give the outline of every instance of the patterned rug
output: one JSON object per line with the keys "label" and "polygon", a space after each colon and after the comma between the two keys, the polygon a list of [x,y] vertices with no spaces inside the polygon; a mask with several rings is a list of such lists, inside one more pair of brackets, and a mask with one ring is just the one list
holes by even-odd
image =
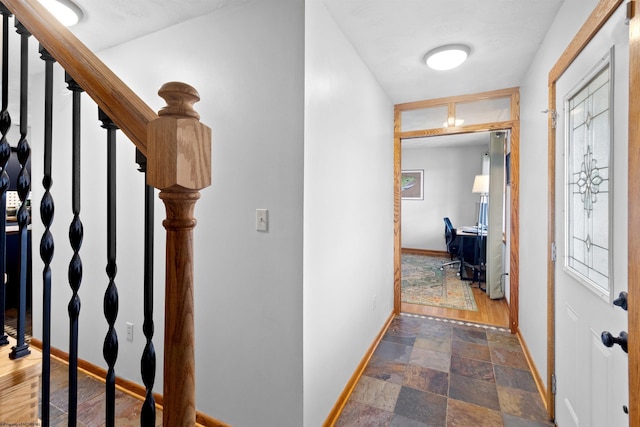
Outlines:
{"label": "patterned rug", "polygon": [[416,304],[473,311],[478,310],[469,282],[463,281],[457,275],[457,268],[446,267],[444,271],[440,270],[441,264],[447,262],[449,258],[427,256],[411,254],[402,254],[402,302]]}

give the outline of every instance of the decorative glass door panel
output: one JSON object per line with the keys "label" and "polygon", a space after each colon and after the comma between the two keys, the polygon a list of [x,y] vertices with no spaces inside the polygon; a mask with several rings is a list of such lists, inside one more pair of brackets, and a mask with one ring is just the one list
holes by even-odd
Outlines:
{"label": "decorative glass door panel", "polygon": [[611,272],[610,266],[611,258],[611,168],[612,132],[611,128],[612,116],[611,99],[612,93],[611,62],[608,60],[583,81],[580,86],[569,95],[565,105],[567,131],[565,156],[567,190],[566,195],[565,226],[566,234],[565,269],[581,282],[605,299],[609,300]]}

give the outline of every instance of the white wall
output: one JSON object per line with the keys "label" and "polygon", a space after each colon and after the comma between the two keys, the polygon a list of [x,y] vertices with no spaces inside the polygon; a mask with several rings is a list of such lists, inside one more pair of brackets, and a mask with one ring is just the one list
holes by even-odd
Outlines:
{"label": "white wall", "polygon": [[[392,308],[392,105],[318,0],[306,0],[306,31],[302,1],[274,0],[268,3],[255,1],[207,15],[101,53],[102,58],[156,111],[164,104],[155,92],[167,80],[182,80],[194,85],[204,99],[196,105],[203,122],[213,127],[213,187],[204,191],[196,210],[196,305],[198,409],[234,425],[288,426],[317,425],[322,422]],[[547,150],[546,117],[548,72],[597,1],[566,0],[521,86],[521,156],[520,327],[542,377],[546,379],[546,242]],[[104,209],[104,134],[86,126],[84,130],[84,174],[95,182],[83,186],[83,199],[85,279],[82,286],[81,357],[103,366],[101,351],[106,324],[101,318],[105,280],[106,249],[92,237],[105,231],[101,213]],[[119,204],[119,270],[116,279],[122,297],[117,325],[122,345],[116,373],[139,383],[139,355],[142,347],[140,274],[123,261],[141,257],[140,222],[131,212],[143,209],[134,203],[141,195],[139,173],[121,165],[118,184],[124,198]],[[70,209],[68,205],[68,129],[56,126],[56,161],[64,162],[54,174],[57,238],[54,271],[55,278],[54,346],[66,349],[66,304],[70,295],[65,277],[71,250],[65,248]],[[41,334],[38,306],[40,262],[34,250],[34,333]],[[270,231],[265,234],[254,232],[255,208],[270,209]],[[133,161],[133,149],[119,136],[121,164]],[[124,340],[124,321],[134,321],[137,329],[133,345]],[[34,194],[37,200],[42,165],[33,158]],[[162,315],[156,310],[156,345],[161,353]],[[37,151],[41,124],[34,119],[32,144]],[[56,113],[69,113],[69,96],[56,105]],[[88,105],[83,115],[90,121],[97,114]],[[37,216],[34,220],[34,237],[43,229]],[[303,184],[304,188],[304,283],[303,278]],[[156,307],[163,307],[163,297],[157,292]],[[31,109],[41,108],[40,99],[34,98]],[[162,255],[162,237],[158,237],[158,255]],[[307,80],[303,101],[303,74]],[[159,203],[157,216],[165,215]]]}
{"label": "white wall", "polygon": [[[198,90],[203,100],[194,106],[213,131],[213,186],[203,191],[196,208],[195,261],[197,409],[236,426],[299,426],[303,424],[302,292],[304,48],[304,3],[293,0],[275,0],[267,2],[251,1],[206,15],[100,53],[101,58],[156,111],[165,104],[155,93],[165,81],[186,81]],[[116,374],[140,383],[139,362],[143,344],[142,323],[142,278],[138,263],[141,256],[141,175],[135,171],[132,145],[120,135],[119,201],[118,224],[124,227],[118,238],[118,273],[116,280],[121,296],[117,326],[120,337],[120,353]],[[104,133],[85,124],[83,172],[94,184],[83,184],[83,218],[85,222],[85,242],[81,251],[86,268],[82,287],[81,358],[103,366],[101,351],[106,327],[102,314],[102,298],[107,282],[104,272],[106,261],[104,240],[95,240],[95,235],[104,234]],[[65,275],[71,251],[64,249],[70,217],[68,203],[68,128],[56,125],[56,167],[55,185],[57,237],[54,271],[56,296],[53,345],[66,350],[66,305],[69,293]],[[162,367],[162,267],[158,267],[156,295],[156,347],[159,354],[158,367]],[[255,208],[269,208],[269,232],[255,231]],[[39,257],[35,254],[34,295],[41,295]],[[125,341],[124,321],[135,323],[134,344]],[[67,95],[63,104],[56,103],[56,114],[68,116],[70,100]],[[157,231],[156,258],[164,258],[161,226]],[[89,106],[83,113],[87,123],[95,122],[96,108]],[[34,321],[36,337],[40,334],[37,297]],[[161,203],[157,204],[158,224],[165,214]],[[161,371],[155,389],[162,391]],[[41,177],[35,177],[34,186],[40,187]],[[40,108],[41,102],[34,100],[32,109]],[[41,75],[34,82],[41,85]]]}
{"label": "white wall", "polygon": [[393,291],[393,106],[329,14],[321,0],[306,0],[306,53],[305,151],[304,296],[304,426],[318,426],[322,424],[359,363],[392,311]]}
{"label": "white wall", "polygon": [[520,202],[520,223],[519,292],[520,310],[519,327],[542,378],[546,383],[547,373],[547,214],[548,204],[547,115],[540,112],[548,107],[548,74],[570,41],[598,2],[594,0],[565,0],[556,18],[530,67],[521,87]]}
{"label": "white wall", "polygon": [[487,145],[467,147],[421,147],[403,148],[402,153],[402,170],[424,169],[424,200],[402,200],[401,215],[402,247],[407,248],[446,251],[443,217],[449,217],[455,227],[462,225],[473,225],[477,223],[476,204],[479,200],[479,195],[471,193],[475,176],[482,173],[482,155],[488,151],[488,133],[487,136]]}

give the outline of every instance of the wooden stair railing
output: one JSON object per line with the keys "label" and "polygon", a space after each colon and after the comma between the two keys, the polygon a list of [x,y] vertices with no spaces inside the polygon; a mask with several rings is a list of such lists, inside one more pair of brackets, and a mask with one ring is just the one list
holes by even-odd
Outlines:
{"label": "wooden stair railing", "polygon": [[166,256],[163,422],[167,426],[187,426],[196,424],[194,336],[194,306],[193,301],[194,277],[193,230],[197,221],[193,216],[195,204],[199,198],[199,191],[211,185],[211,130],[199,121],[199,115],[191,106],[200,99],[197,91],[186,84],[175,82],[164,84],[159,92],[168,104],[157,114],[149,107],[82,43],[53,17],[37,0],[1,0],[16,18],[40,43],[49,55],[61,65],[77,85],[89,95],[106,115],[134,144],[147,159],[147,183],[160,190],[160,197],[166,206],[166,218],[163,222],[166,232]]}
{"label": "wooden stair railing", "polygon": [[164,84],[159,93],[168,103],[160,112],[160,117],[149,124],[147,163],[147,179],[149,184],[161,190],[160,196],[166,207],[166,219],[162,222],[167,232],[166,249],[164,386],[163,393],[164,405],[169,408],[179,408],[162,413],[164,424],[168,426],[183,426],[194,422],[196,414],[195,403],[195,348],[193,290],[193,229],[197,223],[193,215],[196,201],[200,198],[198,190],[210,185],[211,130],[199,122],[199,116],[192,108],[193,103],[199,101],[199,94],[194,90],[186,91],[184,85],[176,83]]}
{"label": "wooden stair railing", "polygon": [[127,136],[146,157],[147,153],[147,125],[159,117],[92,52],[65,27],[61,24],[36,0],[3,0],[2,2],[56,60],[74,80],[98,105]]}

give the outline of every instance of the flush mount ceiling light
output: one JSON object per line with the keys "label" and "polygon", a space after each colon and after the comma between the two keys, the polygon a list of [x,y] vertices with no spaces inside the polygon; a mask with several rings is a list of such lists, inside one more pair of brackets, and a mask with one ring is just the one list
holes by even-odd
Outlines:
{"label": "flush mount ceiling light", "polygon": [[82,9],[70,0],[39,0],[42,5],[59,21],[65,26],[68,27],[75,25],[81,20],[84,15]]}
{"label": "flush mount ceiling light", "polygon": [[470,47],[463,44],[450,44],[435,48],[430,51],[424,56],[424,60],[429,67],[436,70],[447,70],[452,69],[462,64],[468,56],[470,52]]}
{"label": "flush mount ceiling light", "polygon": [[458,119],[454,117],[449,117],[446,122],[442,123],[444,128],[451,127],[456,127],[460,126],[464,123],[464,119]]}

